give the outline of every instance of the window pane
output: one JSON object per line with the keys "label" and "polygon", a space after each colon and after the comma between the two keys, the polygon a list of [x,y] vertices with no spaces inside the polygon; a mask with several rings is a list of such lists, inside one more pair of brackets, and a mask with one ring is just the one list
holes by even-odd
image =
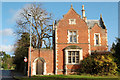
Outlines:
{"label": "window pane", "polygon": [[79,56],[76,56],[76,59],[79,59]]}
{"label": "window pane", "polygon": [[98,35],[96,35],[96,39],[98,39]]}
{"label": "window pane", "polygon": [[96,35],[96,44],[98,44],[98,35]]}
{"label": "window pane", "polygon": [[76,36],[73,37],[74,42],[76,42]]}
{"label": "window pane", "polygon": [[76,56],[79,56],[79,52],[77,50],[76,52]]}
{"label": "window pane", "polygon": [[75,57],[73,57],[73,63],[75,63]]}
{"label": "window pane", "polygon": [[70,42],[72,42],[72,36],[70,36]]}
{"label": "window pane", "polygon": [[76,63],[79,63],[79,58],[76,58]]}
{"label": "window pane", "polygon": [[99,43],[99,35],[95,35],[96,41],[96,45],[100,44]]}
{"label": "window pane", "polygon": [[69,35],[72,35],[72,31],[71,32],[70,30]]}
{"label": "window pane", "polygon": [[75,31],[69,31],[69,42],[77,42],[77,32]]}
{"label": "window pane", "polygon": [[73,56],[75,56],[75,52],[73,50],[72,55]]}
{"label": "window pane", "polygon": [[74,19],[69,19],[69,24],[76,24],[76,20]]}
{"label": "window pane", "polygon": [[76,63],[79,63],[79,56],[76,56]]}
{"label": "window pane", "polygon": [[74,19],[71,19],[71,24],[74,24]]}
{"label": "window pane", "polygon": [[74,30],[73,35],[76,35],[76,31],[75,32]]}
{"label": "window pane", "polygon": [[68,63],[71,63],[71,57],[72,56],[68,57]]}
{"label": "window pane", "polygon": [[71,52],[69,50],[68,55],[69,56],[71,56]]}
{"label": "window pane", "polygon": [[99,44],[97,39],[96,42],[97,46]]}
{"label": "window pane", "polygon": [[71,24],[73,24],[74,20],[72,18],[71,20]]}

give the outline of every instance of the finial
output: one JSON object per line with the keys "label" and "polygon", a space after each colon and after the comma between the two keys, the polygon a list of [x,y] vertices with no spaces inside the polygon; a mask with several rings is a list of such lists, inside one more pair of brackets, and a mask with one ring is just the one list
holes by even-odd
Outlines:
{"label": "finial", "polygon": [[71,3],[71,8],[73,8],[73,5]]}
{"label": "finial", "polygon": [[54,25],[54,20],[53,22],[53,27]]}
{"label": "finial", "polygon": [[100,14],[101,19],[102,18],[102,14]]}
{"label": "finial", "polygon": [[54,29],[54,20],[53,22],[53,31]]}
{"label": "finial", "polygon": [[82,10],[84,10],[84,5],[82,5]]}

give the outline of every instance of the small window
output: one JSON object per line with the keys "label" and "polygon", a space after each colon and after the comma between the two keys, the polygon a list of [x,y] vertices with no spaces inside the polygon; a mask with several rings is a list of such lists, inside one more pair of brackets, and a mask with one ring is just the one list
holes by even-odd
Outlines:
{"label": "small window", "polygon": [[94,35],[95,41],[95,45],[100,45],[100,34],[98,33]]}
{"label": "small window", "polygon": [[69,39],[69,42],[72,43],[76,43],[77,41],[77,31],[69,31],[68,35]]}
{"label": "small window", "polygon": [[79,63],[79,51],[68,51],[68,63]]}
{"label": "small window", "polygon": [[69,24],[76,24],[76,19],[69,19]]}
{"label": "small window", "polygon": [[96,45],[99,45],[99,35],[96,35]]}

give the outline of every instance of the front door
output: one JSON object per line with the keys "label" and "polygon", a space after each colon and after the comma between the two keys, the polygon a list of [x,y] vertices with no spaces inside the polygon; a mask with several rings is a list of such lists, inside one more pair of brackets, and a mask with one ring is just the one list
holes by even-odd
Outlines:
{"label": "front door", "polygon": [[37,60],[36,63],[36,74],[42,75],[43,73],[43,62],[41,60]]}

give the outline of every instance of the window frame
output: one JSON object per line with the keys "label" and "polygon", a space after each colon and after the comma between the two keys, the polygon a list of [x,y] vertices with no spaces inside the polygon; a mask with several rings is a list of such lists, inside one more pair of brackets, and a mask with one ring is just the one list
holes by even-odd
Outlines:
{"label": "window frame", "polygon": [[[68,30],[68,43],[73,43],[78,43],[78,30]],[[73,42],[71,42],[70,37],[71,36],[72,36],[72,41]],[[74,41],[74,37],[76,37],[76,42]],[[73,34],[73,32],[76,32],[76,35]],[[72,32],[72,35],[71,34],[70,36],[70,32]]]}
{"label": "window frame", "polygon": [[[68,51],[68,62],[69,64],[74,63],[79,63],[79,61],[80,57],[79,59],[80,55],[79,57],[80,52],[78,51]],[[69,56],[70,58],[70,63],[69,60]],[[77,58],[78,56],[78,61],[77,62]],[[70,56],[69,54],[70,52]],[[78,52],[78,55],[77,54]],[[74,55],[73,56],[73,54],[74,54]],[[73,59],[74,58],[76,59]]]}
{"label": "window frame", "polygon": [[[80,61],[83,60],[83,54],[82,49],[69,49],[65,50],[65,60],[66,62],[64,63],[69,64],[71,65],[72,64],[80,64]],[[73,62],[69,63],[68,60],[68,53],[70,50],[71,52],[74,51],[79,51],[79,62],[77,63],[71,63]]]}
{"label": "window frame", "polygon": [[[76,24],[76,19],[70,19],[69,20],[69,24]],[[73,20],[73,22],[71,21]]]}
{"label": "window frame", "polygon": [[[101,40],[100,33],[94,33],[94,46],[101,46]],[[96,44],[96,35],[98,35],[98,40],[99,38],[98,43],[99,44]]]}

